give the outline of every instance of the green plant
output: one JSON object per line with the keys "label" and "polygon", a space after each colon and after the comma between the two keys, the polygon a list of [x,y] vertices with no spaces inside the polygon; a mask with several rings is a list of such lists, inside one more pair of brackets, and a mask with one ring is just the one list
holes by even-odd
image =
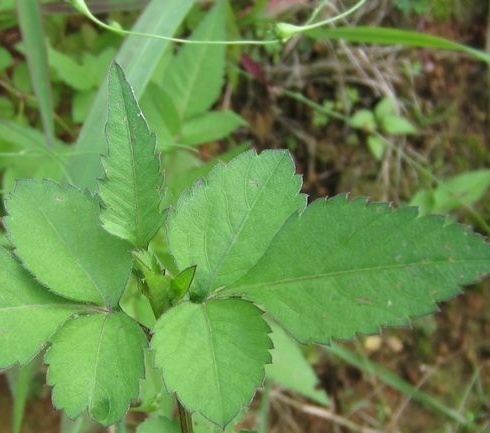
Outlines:
{"label": "green plant", "polygon": [[[141,84],[146,82],[140,101],[152,129],[157,134],[157,149],[166,153],[165,168],[170,180],[167,198],[176,197],[199,174],[203,174],[207,169],[195,155],[199,144],[224,138],[239,126],[246,126],[246,121],[230,110],[212,109],[220,95],[225,73],[225,46],[196,45],[183,47],[173,56],[169,49],[162,57],[162,48],[166,45],[157,40],[158,46],[150,50],[151,44],[132,44],[128,41],[117,56],[122,58],[138,49],[147,68],[139,70],[133,79]],[[58,106],[61,91],[72,96],[71,114],[63,113],[66,128],[73,134],[77,124],[86,119],[88,111],[99,114],[98,121],[105,116],[97,111],[105,108],[97,102],[89,109],[96,97],[96,91],[106,72],[106,68],[115,55],[114,34],[96,40],[95,30],[84,25],[76,34],[66,35],[64,21],[48,22],[48,39],[46,55],[42,56],[45,40],[35,9],[29,9],[26,2],[20,2],[18,10],[19,21],[24,23],[24,42],[15,46],[25,57],[32,73],[30,82],[25,61],[13,64],[9,52],[0,50],[0,71],[12,65],[14,76],[22,76],[27,92],[22,98],[38,102],[39,111],[52,116],[50,95],[46,91],[51,87]],[[0,167],[6,171],[2,179],[3,190],[12,189],[15,178],[32,177],[60,179],[64,176],[75,183],[82,168],[91,165],[78,162],[86,158],[92,159],[93,151],[68,149],[58,138],[52,139],[52,120],[46,122],[44,138],[34,127],[27,125],[27,114],[14,118],[14,108],[10,100],[0,98],[5,105],[0,122]],[[225,4],[221,1],[202,21],[189,38],[226,38]],[[169,16],[162,17],[154,11],[155,7],[149,7],[147,16],[142,18],[145,28],[159,27],[162,21],[178,24],[177,18],[184,16],[193,1],[181,2]],[[229,155],[223,155],[219,158],[227,160],[247,147],[246,143],[233,149]],[[91,126],[93,115],[89,114],[81,135],[83,141],[85,127]],[[73,157],[77,161],[74,170],[64,168]],[[103,138],[94,139],[91,134],[90,143],[103,142]],[[44,73],[48,64],[51,69],[51,78]],[[150,66],[155,61],[158,67],[155,73]],[[15,91],[21,88],[10,83]],[[31,83],[36,97],[31,94]],[[10,82],[7,74],[4,82]],[[22,69],[23,74],[15,74]],[[98,160],[96,151],[93,156]]]}
{"label": "green plant", "polygon": [[[404,326],[411,316],[433,312],[437,302],[458,294],[460,286],[473,282],[490,273],[490,245],[464,227],[433,216],[418,217],[415,208],[391,209],[388,205],[340,196],[306,205],[290,155],[285,151],[245,152],[227,165],[216,166],[205,181],[199,182],[182,196],[167,218],[161,208],[163,179],[155,151],[155,136],[151,134],[119,66],[111,67],[109,82],[109,114],[106,131],[109,150],[103,161],[105,176],[98,184],[98,196],[50,181],[20,181],[5,203],[8,211],[5,222],[14,253],[0,249],[0,367],[26,363],[46,345],[47,382],[53,386],[53,403],[74,418],[86,410],[95,421],[107,426],[123,418],[132,399],[138,397],[138,383],[144,374],[144,354],[149,343],[168,392],[175,393],[187,420],[194,411],[221,427],[231,423],[264,380],[264,366],[271,361],[270,321],[279,325],[299,341],[325,344],[336,338],[351,338],[357,333],[377,333],[380,326]],[[128,282],[141,290],[151,304],[152,316],[129,316],[120,301]],[[149,244],[159,229],[164,229],[175,264],[165,270]],[[141,431],[166,431],[162,421]],[[182,431],[190,431],[192,423],[182,422]]]}
{"label": "green plant", "polygon": [[[387,135],[409,135],[414,134],[418,131],[407,118],[401,115],[396,114],[395,101],[389,97],[385,97],[376,104],[373,110],[365,108],[359,109],[355,111],[349,116],[342,114],[338,107],[339,103],[327,100],[321,105],[309,100],[302,95],[296,92],[284,91],[285,94],[294,99],[306,104],[315,110],[313,116],[312,122],[315,127],[324,126],[332,119],[341,120],[353,128],[366,134],[366,143],[371,153],[377,160],[381,160],[390,143],[385,137]],[[348,89],[348,105],[358,102],[358,94]]]}
{"label": "green plant", "polygon": [[[7,169],[2,175],[3,184],[7,190],[14,182],[15,178],[24,177],[46,177],[60,179],[64,176],[81,188],[87,185],[93,190],[97,173],[98,161],[98,156],[104,144],[102,123],[105,122],[106,106],[104,88],[102,87],[87,121],[83,127],[83,131],[76,146],[69,148],[64,146],[60,141],[56,140],[52,149],[46,148],[44,137],[35,130],[36,124],[40,127],[40,120],[31,109],[26,115],[23,109],[23,103],[27,102],[27,108],[38,108],[41,112],[48,107],[47,100],[29,83],[28,70],[25,63],[19,60],[19,56],[15,56],[14,66],[9,66],[10,59],[7,52],[7,65],[9,72],[3,75],[6,84],[10,85],[10,76],[13,76],[14,88],[20,91],[19,106],[15,118],[11,100],[5,100],[7,109],[0,109],[1,116],[15,121],[0,123],[1,139],[8,142],[8,146],[17,146],[13,148],[3,148],[3,142],[0,144],[2,152],[2,169]],[[166,142],[168,137],[160,126],[168,124],[173,127],[173,118],[157,103],[163,101],[159,94],[161,86],[166,84],[166,69],[164,65],[171,65],[175,60],[168,55],[169,49],[161,56],[166,44],[158,40],[154,41],[136,36],[129,36],[117,58],[124,65],[135,87],[135,91],[152,130],[156,132],[159,142],[158,151],[165,147],[166,153],[161,156],[166,175],[166,192],[164,198],[165,204],[174,202],[173,197],[178,197],[180,190],[199,174],[206,175],[215,164],[214,160],[191,171],[187,172],[189,166],[193,164],[198,165],[199,161],[191,152],[175,152],[175,148],[166,145],[162,146],[162,136]],[[161,0],[153,0],[137,24],[135,30],[171,36],[193,2],[192,0],[169,0],[162,12]],[[53,45],[58,51],[69,54],[69,59],[90,68],[94,63],[93,59],[86,60],[87,56],[82,46],[82,51],[74,46],[74,41],[82,39],[77,31],[63,41],[70,39],[70,44],[65,44],[55,40]],[[92,89],[96,87],[96,80],[88,79],[86,84],[90,86],[90,91],[79,91],[74,88],[76,112],[80,121],[89,101]],[[132,314],[150,327],[154,326],[142,318],[140,312],[135,312],[129,306],[127,293],[133,289],[137,294],[133,276],[126,292],[126,298],[121,301],[124,309]],[[189,145],[179,140],[185,136],[181,130],[173,129],[170,139],[179,145]],[[399,39],[381,33],[380,38],[389,43],[399,42],[409,34],[395,34]],[[41,52],[25,44],[25,50],[20,52],[25,54],[29,64],[29,55],[34,59]],[[60,78],[59,62],[50,62],[54,82]],[[26,24],[25,29],[33,31],[38,43],[42,43],[46,39],[35,35],[39,27]],[[230,29],[228,24],[228,34],[222,39],[226,40],[232,35],[239,39],[240,28]],[[227,155],[219,158],[229,160],[231,156],[239,153],[247,146],[240,146]],[[182,53],[186,47],[198,48],[204,51],[208,45],[201,43],[196,43],[178,50]],[[307,22],[316,21],[317,12],[327,3],[323,0]],[[13,9],[15,3],[11,0],[6,0],[1,9],[0,14],[7,8]],[[369,40],[370,35],[361,32],[357,35],[350,35],[353,41],[357,36],[362,43],[364,36]],[[12,19],[7,16],[7,21],[0,15],[0,28],[5,28],[6,23],[12,23]],[[218,77],[204,74],[205,78],[196,81],[219,81]],[[53,94],[56,104],[59,99],[59,85],[54,85]],[[176,172],[187,171],[183,174],[184,182],[173,176],[172,169]],[[177,271],[172,267],[172,262],[163,264],[169,269],[168,274],[175,275]],[[267,368],[267,374],[273,377],[270,371],[280,363],[274,358],[274,365]],[[73,158],[66,174],[65,161],[67,157]],[[429,44],[430,40],[415,40],[415,44]],[[0,239],[5,246],[10,247],[2,232]],[[154,254],[160,254],[159,250],[155,252],[158,247],[154,241],[152,247]],[[190,76],[180,74],[180,78],[185,82]],[[42,78],[38,75],[30,79],[32,83]],[[173,102],[169,103],[167,98],[163,107],[172,106]],[[287,373],[280,378],[282,384],[287,383],[285,379]],[[265,1],[258,1],[255,6],[260,8],[260,4],[264,5]],[[71,135],[74,139],[74,131],[64,128]],[[271,335],[275,346],[280,347],[274,339],[275,333]],[[98,39],[107,41],[107,33]],[[28,13],[34,11],[27,6],[24,10]],[[279,50],[279,41],[275,41],[274,47]],[[215,125],[205,122],[213,131]],[[49,130],[45,128],[44,136],[49,136]],[[39,101],[32,103],[34,99],[33,91]],[[86,29],[81,28],[79,33],[85,34]],[[52,42],[50,31],[48,24],[48,36]],[[204,72],[203,68],[197,67],[197,71]],[[16,167],[11,166],[15,157]],[[61,124],[56,116],[57,127]],[[197,61],[187,65],[196,66]],[[180,126],[191,120],[187,118]],[[257,28],[257,22],[250,22]],[[123,4],[118,0],[110,3],[116,3]],[[137,401],[142,405],[147,402]],[[95,161],[95,166],[89,162]],[[139,274],[140,278],[142,274],[141,268]],[[263,31],[258,39],[264,35]],[[0,66],[2,61],[0,52]],[[75,117],[75,110],[71,116]],[[27,1],[21,3],[28,5]],[[197,15],[202,15],[202,10]],[[165,111],[165,116],[160,115]],[[143,283],[143,289],[147,289]],[[106,61],[110,60],[107,55]],[[146,410],[151,407],[147,405]],[[97,44],[100,50],[101,45]],[[193,30],[192,25],[189,30]],[[29,122],[31,126],[26,126]],[[310,386],[310,390],[315,386]]]}
{"label": "green plant", "polygon": [[[71,183],[84,184],[80,179],[85,175],[94,187],[96,175],[92,163],[99,168],[98,156],[103,150],[103,125],[106,114],[106,87],[100,85],[106,72],[105,68],[113,58],[107,58],[119,42],[116,35],[101,35],[94,40],[95,28],[83,23],[78,32],[66,32],[66,17],[42,14],[27,1],[16,2],[7,0],[0,7],[0,31],[21,25],[23,41],[0,51],[0,86],[7,91],[0,98],[0,163],[2,192],[10,190],[15,179],[29,177],[39,178],[68,179]],[[168,51],[169,44],[158,40],[143,40],[138,37],[129,37],[122,45],[116,56],[131,78],[137,94],[140,98],[162,61],[163,54]],[[170,0],[162,12],[160,0],[153,0],[145,9],[137,21],[134,28],[171,36],[179,26],[193,4],[194,0]],[[76,147],[65,146],[61,138],[75,138],[77,122],[86,118]],[[54,115],[56,137],[52,141],[52,108],[53,104],[56,111]],[[68,114],[66,100],[73,97],[72,112]],[[109,6],[131,2],[111,1]],[[40,22],[42,17],[46,28],[45,37]],[[51,76],[45,74],[47,64],[51,69]],[[101,90],[94,96],[94,85]],[[51,55],[49,59],[45,56],[49,50]],[[25,55],[26,61],[21,60],[20,55]],[[44,1],[40,8],[45,9]],[[231,120],[237,121],[237,116]]]}
{"label": "green plant", "polygon": [[[212,109],[220,95],[225,73],[225,45],[213,44],[214,40],[226,39],[226,2],[220,1],[209,11],[190,35],[189,41],[209,40],[209,44],[196,43],[179,48],[174,56],[168,49],[168,40],[191,8],[194,2],[190,0],[167,3],[162,16],[161,2],[153,0],[134,28],[135,32],[151,31],[163,37],[165,41],[134,35],[130,35],[115,59],[124,67],[129,79],[134,83],[134,91],[144,110],[149,124],[156,133],[158,150],[174,154],[163,161],[172,183],[169,187],[173,196],[186,186],[187,178],[192,179],[191,171],[197,173],[205,170],[200,161],[191,154],[197,145],[224,137],[238,127],[247,124],[241,117],[229,110]],[[103,129],[106,93],[101,87],[76,143],[76,155],[68,161],[67,169],[72,180],[79,186],[94,190],[96,174],[102,173],[98,156],[103,150]],[[174,182],[174,172],[180,177],[186,177],[185,183],[180,178]],[[134,52],[138,52],[140,58],[129,60]],[[192,152],[175,152],[176,149],[188,149]],[[146,68],[139,67],[144,63]],[[141,46],[142,39],[146,43]]]}
{"label": "green plant", "polygon": [[394,101],[390,97],[385,97],[376,104],[373,111],[366,109],[362,109],[355,111],[349,119],[349,125],[354,128],[364,131],[367,135],[366,141],[370,151],[374,157],[378,160],[382,159],[387,146],[386,141],[383,137],[383,134],[396,135],[403,135],[414,134],[416,131],[415,127],[404,117],[396,114]]}
{"label": "green plant", "polygon": [[[225,76],[226,49],[223,45],[201,45],[182,45],[175,55],[169,58],[158,78],[154,78],[143,94],[140,102],[150,127],[157,134],[157,148],[164,153],[164,169],[171,179],[167,200],[171,195],[176,198],[189,183],[181,178],[191,176],[195,169],[202,170],[202,164],[193,153],[198,145],[226,138],[239,127],[247,125],[246,121],[229,109],[220,110],[213,108],[220,96]],[[189,40],[197,40],[204,38],[211,40],[219,40],[226,37],[226,8],[224,3],[220,2],[210,11],[203,18],[190,36]]]}
{"label": "green plant", "polygon": [[[18,108],[13,105],[11,99],[0,98],[1,116],[9,119],[2,124],[4,130],[13,129],[13,134],[2,134],[0,142],[0,164],[9,171],[3,189],[8,190],[15,178],[29,176],[36,169],[36,177],[52,177],[61,172],[71,182],[82,188],[87,187],[93,192],[96,177],[101,174],[98,156],[103,150],[103,128],[106,94],[102,85],[96,96],[93,90],[101,76],[101,66],[108,61],[114,46],[98,45],[96,56],[86,52],[71,53],[74,43],[81,40],[86,47],[92,47],[94,30],[83,26],[79,34],[63,35],[62,42],[69,41],[63,52],[59,47],[43,47],[44,35],[38,8],[29,8],[28,1],[18,3],[18,17],[25,40],[22,48],[16,46],[26,57],[29,68],[24,62],[14,61],[12,78],[6,77],[5,84],[12,95],[19,94]],[[116,60],[124,67],[139,99],[163,147],[170,141],[180,146],[195,146],[198,137],[211,139],[243,124],[243,120],[229,112],[204,111],[179,119],[168,115],[162,118],[159,113],[163,99],[169,112],[176,103],[169,98],[168,84],[154,76],[161,75],[164,52],[168,54],[169,41],[193,5],[193,0],[169,0],[162,11],[160,0],[153,0],[145,9],[116,56]],[[303,32],[316,39],[343,39],[353,42],[419,46],[463,51],[487,62],[490,58],[485,53],[444,39],[418,33],[385,28],[342,27],[323,30],[318,28],[327,22],[332,22],[360,7],[365,1],[359,1],[349,10],[339,16],[315,22],[326,2],[321,0],[304,26],[279,25],[277,31]],[[74,89],[71,124],[86,118],[76,143],[68,150],[59,146],[60,141],[53,138],[52,105],[56,106],[60,96],[59,86],[53,86],[49,93],[49,77],[45,72],[47,63],[54,70],[54,80],[58,79]],[[205,52],[211,43],[215,50],[219,45],[256,43],[278,47],[281,42],[280,38],[257,41],[228,40],[220,20],[220,13],[215,12],[214,34],[200,34],[190,40],[177,39]],[[24,105],[27,100],[27,105],[39,109],[46,140],[54,143],[51,149],[46,149],[39,134],[36,140],[41,146],[33,148],[27,146],[27,140],[13,140],[20,135],[34,135],[35,126],[25,126],[36,116],[25,116]],[[2,29],[16,24],[13,13],[14,1],[5,1],[1,8],[0,25]],[[197,158],[187,157],[185,163],[172,161],[170,166],[186,169],[200,164]],[[0,70],[13,63],[8,52],[0,52]],[[205,68],[198,68],[201,74],[195,82],[202,80],[217,82],[221,79],[207,74]],[[92,18],[90,11],[82,0],[71,0],[82,13]],[[55,116],[54,120],[67,134],[72,135],[74,131]],[[204,125],[211,135],[195,134]],[[217,9],[229,7],[225,0],[216,4]],[[105,26],[120,34],[120,25]],[[83,76],[82,67],[91,70],[87,77]],[[257,2],[256,10],[263,8],[266,2]],[[174,190],[177,197],[182,187],[182,183]],[[109,40],[105,34],[100,40]],[[48,59],[45,54],[48,50],[51,54]],[[149,37],[141,38],[142,32]],[[23,125],[12,125],[12,121]],[[47,35],[51,41],[48,27]],[[282,33],[281,38],[289,35]],[[50,92],[54,100],[50,101]]]}
{"label": "green plant", "polygon": [[443,213],[448,212],[460,207],[469,207],[482,198],[490,186],[490,169],[482,169],[463,173],[446,181],[439,183],[434,189],[418,191],[411,200],[412,205],[419,206],[422,214],[431,213]]}
{"label": "green plant", "polygon": [[440,21],[444,21],[453,16],[458,16],[461,11],[461,6],[458,1],[450,0],[395,0],[395,7],[401,11],[405,15],[415,14],[420,15],[426,14]]}
{"label": "green plant", "polygon": [[427,13],[430,11],[431,4],[431,0],[395,0],[395,7],[401,11],[406,15],[413,13],[420,15]]}

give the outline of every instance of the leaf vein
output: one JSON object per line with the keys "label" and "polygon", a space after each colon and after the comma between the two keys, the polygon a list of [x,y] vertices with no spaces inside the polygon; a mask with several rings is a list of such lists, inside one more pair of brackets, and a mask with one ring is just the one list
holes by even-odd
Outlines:
{"label": "leaf vein", "polygon": [[[218,274],[231,251],[236,244],[236,242],[250,217],[256,205],[264,192],[266,187],[275,174],[283,159],[282,157],[277,160],[275,165],[266,178],[262,185],[261,184],[249,208],[249,211],[245,213],[242,220],[231,241],[226,249],[223,253],[218,263],[210,277],[209,284],[209,288],[212,288],[216,281]],[[245,178],[245,198],[247,194],[247,183],[250,179],[250,171]],[[250,166],[251,168],[255,161],[251,158]]]}
{"label": "leaf vein", "polygon": [[102,301],[105,302],[106,300],[103,294],[102,290],[89,272],[84,267],[80,262],[78,258],[73,253],[71,249],[67,248],[66,242],[65,240],[57,228],[48,217],[44,209],[40,208],[40,211],[48,224],[53,230],[53,231],[60,241],[65,251],[71,258],[75,263],[77,267],[78,267],[91,283],[101,297]]}
{"label": "leaf vein", "polygon": [[[215,378],[216,388],[217,392],[220,397],[223,395],[221,383],[219,376],[218,367],[218,362],[215,349],[212,329],[206,309],[206,306],[203,302],[202,306],[203,314],[205,320],[209,338],[209,344],[212,357],[212,363],[213,373]],[[223,413],[223,402],[221,397],[219,401],[220,412]]]}
{"label": "leaf vein", "polygon": [[435,266],[445,264],[451,265],[452,267],[457,264],[464,264],[470,262],[479,262],[486,263],[487,259],[466,259],[462,260],[455,260],[449,261],[447,260],[431,261],[425,263],[421,262],[417,262],[401,264],[397,264],[377,266],[366,268],[354,269],[323,273],[312,275],[308,275],[286,278],[280,280],[240,285],[238,281],[237,285],[230,286],[230,288],[251,289],[255,289],[267,286],[275,286],[291,284],[299,282],[326,279],[340,276],[351,275],[358,273],[364,273],[373,272],[377,273],[394,269],[413,267],[420,266],[418,267]]}

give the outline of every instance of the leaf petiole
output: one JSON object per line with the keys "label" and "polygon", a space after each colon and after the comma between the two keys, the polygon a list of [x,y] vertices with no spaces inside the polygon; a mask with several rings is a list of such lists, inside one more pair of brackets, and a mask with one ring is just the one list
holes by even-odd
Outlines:
{"label": "leaf petiole", "polygon": [[109,25],[94,16],[86,4],[84,0],[71,0],[72,5],[81,13],[96,24],[105,29],[122,36],[129,35],[158,39],[184,44],[191,44],[198,45],[202,44],[215,45],[268,45],[281,43],[281,39],[261,40],[195,40],[176,38],[159,35],[151,33],[129,31],[124,29],[117,25]]}
{"label": "leaf petiole", "polygon": [[193,433],[193,431],[192,418],[190,414],[181,403],[178,399],[176,399],[177,401],[179,416],[180,423],[181,433]]}
{"label": "leaf petiole", "polygon": [[[344,18],[355,12],[358,9],[367,1],[365,0],[359,0],[356,4],[344,12],[339,14],[335,16],[319,22],[313,24],[309,24],[301,26],[291,24],[282,22],[277,24],[275,28],[277,34],[283,42],[285,42],[297,34],[307,31],[315,29],[334,22]],[[317,15],[319,11],[318,7],[314,12],[313,16]],[[312,21],[310,19],[308,22]]]}

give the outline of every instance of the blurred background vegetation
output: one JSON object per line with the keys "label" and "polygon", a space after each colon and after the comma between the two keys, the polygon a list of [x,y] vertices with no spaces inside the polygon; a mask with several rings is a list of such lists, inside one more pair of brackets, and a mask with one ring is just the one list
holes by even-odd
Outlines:
{"label": "blurred background vegetation", "polygon": [[[93,177],[100,173],[97,156],[105,150],[103,130],[106,115],[105,78],[108,66],[116,58],[124,67],[151,127],[156,133],[167,182],[166,204],[171,205],[182,190],[209,171],[218,160],[226,161],[246,149],[287,148],[292,151],[310,198],[347,192],[401,205],[419,205],[422,213],[449,213],[451,218],[470,225],[487,237],[490,231],[489,61],[450,45],[422,38],[431,34],[490,54],[490,2],[483,0],[370,0],[354,13],[322,29],[293,37],[281,45],[181,45],[135,36],[123,38],[92,23],[68,3],[59,1],[1,0],[0,5],[0,191],[6,195],[18,178],[45,177],[70,181],[93,190]],[[268,370],[266,386],[257,394],[252,410],[238,427],[265,432],[482,432],[490,430],[490,343],[489,282],[470,288],[434,317],[417,319],[410,330],[391,330],[325,349],[298,346],[277,331],[275,360],[280,367]],[[205,40],[273,40],[274,23],[281,21],[301,25],[313,16],[318,21],[340,14],[353,5],[353,1],[228,0],[226,16],[211,22],[206,19],[214,1],[183,0],[173,9],[161,0],[90,0],[86,4],[101,20],[128,29]],[[0,433],[98,431],[86,420],[71,422],[52,409],[41,361],[35,360],[29,366],[0,376]],[[154,397],[161,391],[147,384],[121,431],[133,431],[148,412],[173,411],[167,400]],[[4,234],[0,235],[1,245],[9,245]]]}

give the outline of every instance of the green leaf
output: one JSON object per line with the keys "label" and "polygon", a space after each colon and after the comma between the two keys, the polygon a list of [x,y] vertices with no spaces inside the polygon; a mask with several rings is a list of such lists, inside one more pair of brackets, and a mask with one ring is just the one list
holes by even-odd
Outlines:
{"label": "green leaf", "polygon": [[5,374],[9,385],[13,402],[12,415],[12,421],[11,425],[12,433],[21,433],[22,426],[24,419],[27,402],[32,395],[37,384],[36,381],[36,376],[38,375],[41,364],[41,357],[36,357],[26,365],[9,369]]}
{"label": "green leaf", "polygon": [[[86,70],[86,75],[90,76],[91,81],[94,83],[94,87],[97,89],[101,83],[103,83],[109,68],[114,61],[117,51],[114,47],[109,46],[99,53],[95,54],[85,51],[80,56],[82,67]],[[87,44],[91,44],[88,41]]]}
{"label": "green leaf", "polygon": [[217,155],[209,161],[204,163],[200,160],[191,154],[186,152],[174,152],[168,155],[165,159],[166,187],[167,187],[164,201],[166,205],[176,203],[185,189],[191,187],[197,179],[207,176],[212,169],[219,163],[227,163],[237,156],[250,148],[250,142],[246,142],[224,153]]}
{"label": "green leaf", "polygon": [[[166,76],[163,85],[164,90],[170,95],[181,118],[188,119],[209,109],[219,96],[223,82],[225,54],[225,45],[195,44],[193,45],[186,45],[181,48],[176,57],[166,70]],[[191,35],[189,40],[226,40],[226,18],[224,1],[219,0],[211,11],[207,13],[201,23]]]}
{"label": "green leaf", "polygon": [[417,132],[416,128],[404,117],[396,115],[385,115],[381,120],[381,126],[383,131],[389,134],[398,135],[404,135],[413,134]]}
{"label": "green leaf", "polygon": [[30,0],[17,0],[17,7],[19,24],[22,34],[23,43],[25,44],[25,52],[30,75],[34,90],[39,106],[40,113],[47,144],[52,145],[54,141],[54,110],[51,89],[51,84],[48,67],[47,51],[45,41],[45,35],[42,22],[42,16],[39,2],[33,2]]}
{"label": "green leaf", "polygon": [[14,187],[14,179],[25,178],[41,178],[60,179],[64,173],[64,160],[67,149],[60,140],[55,140],[52,146],[47,147],[45,136],[39,131],[33,128],[19,124],[20,123],[0,119],[0,135],[2,141],[13,144],[16,148],[12,155],[0,157],[0,166],[7,168],[3,175],[3,186],[6,191]]}
{"label": "green leaf", "polygon": [[0,119],[0,136],[4,141],[15,144],[30,152],[38,151],[38,153],[54,159],[60,156],[59,154],[63,148],[63,142],[59,140],[55,140],[55,144],[54,149],[46,147],[44,135],[39,131],[31,127],[23,125],[17,122],[3,119]]}
{"label": "green leaf", "polygon": [[285,151],[266,151],[258,155],[254,152],[246,152],[236,158],[227,166],[220,164],[213,169],[204,184],[197,183],[193,189],[182,196],[173,213],[169,216],[168,229],[169,246],[179,268],[184,269],[197,264],[195,277],[190,289],[191,295],[198,299],[203,297],[212,290],[234,281],[245,274],[258,260],[266,250],[271,240],[289,216],[295,211],[303,207],[305,202],[304,195],[298,194],[300,187],[300,178],[294,174],[294,165],[289,153]]}
{"label": "green leaf", "polygon": [[14,69],[12,77],[12,81],[16,90],[21,92],[25,94],[32,94],[32,85],[28,69],[27,64],[22,62],[23,63],[16,63]]}
{"label": "green leaf", "polygon": [[[14,118],[16,111],[15,105],[14,105],[13,101],[5,97],[1,96],[0,97],[0,113],[2,113],[2,117],[7,118]],[[2,145],[2,151],[5,151],[5,149]]]}
{"label": "green leaf", "polygon": [[[73,183],[82,188],[87,187],[95,191],[96,180],[102,173],[102,167],[100,161],[99,154],[105,151],[105,142],[103,134],[104,127],[107,117],[107,93],[106,86],[101,86],[94,103],[80,133],[76,144],[73,149],[74,156],[69,160],[68,171]],[[117,61],[125,71],[128,81],[133,84],[133,89],[137,98],[141,96],[148,84],[164,52],[169,47],[169,42],[151,38],[143,38],[137,34],[126,38],[116,57]],[[164,36],[172,36],[181,23],[194,2],[193,0],[166,0],[164,9],[161,0],[152,0],[141,15],[132,30],[136,32],[143,32],[156,34]]]}
{"label": "green leaf", "polygon": [[148,329],[152,329],[156,321],[149,299],[143,294],[140,285],[136,279],[131,279],[119,303],[120,309],[129,316]]}
{"label": "green leaf", "polygon": [[174,145],[174,136],[177,135],[181,125],[181,121],[170,96],[160,87],[154,83],[150,83],[140,100],[140,106],[143,113],[151,130],[154,131],[157,137],[157,149],[163,150]]}
{"label": "green leaf", "polygon": [[[139,287],[139,292],[145,295],[148,299],[152,308],[154,317],[159,318],[163,312],[169,309],[172,304],[172,299],[170,293],[171,279],[170,275],[166,275],[162,265],[156,256],[146,250],[133,251],[133,256],[137,259],[134,272],[138,275],[137,283]],[[137,320],[142,320],[139,316]]]}
{"label": "green leaf", "polygon": [[143,351],[147,344],[146,338],[137,324],[123,313],[100,313],[87,316],[81,316],[67,322],[56,334],[52,340],[52,344],[45,356],[45,361],[49,366],[46,383],[54,387],[52,393],[54,406],[64,410],[70,418],[78,417],[86,408],[92,419],[106,426],[119,421],[127,412],[131,399],[137,397],[139,388],[139,379],[143,377],[144,366]]}
{"label": "green leaf", "polygon": [[4,71],[6,69],[12,64],[13,60],[13,59],[10,53],[6,48],[0,47],[0,73]]}
{"label": "green leaf", "polygon": [[136,428],[136,433],[180,433],[181,431],[179,425],[174,421],[161,417],[155,418],[148,418],[141,424]]}
{"label": "green leaf", "polygon": [[371,153],[375,158],[378,161],[382,159],[386,149],[386,142],[382,139],[384,138],[377,136],[379,135],[373,135],[369,134],[367,138],[367,144],[369,149]]}
{"label": "green leaf", "polygon": [[214,423],[210,421],[199,413],[192,413],[192,419],[193,433],[237,433],[237,426],[243,422],[243,414],[246,413],[246,408],[236,416],[231,423],[227,425],[224,429],[218,426]]}
{"label": "green leaf", "polygon": [[0,248],[0,368],[7,368],[17,363],[26,364],[38,353],[42,350],[44,345],[61,325],[73,314],[84,309],[83,305],[69,304],[65,300],[54,295],[38,283],[33,278],[4,248]]}
{"label": "green leaf", "polygon": [[76,90],[81,91],[88,91],[94,88],[95,84],[93,80],[86,72],[83,66],[79,64],[71,57],[57,50],[48,45],[49,63],[50,65],[64,83]]}
{"label": "green leaf", "polygon": [[444,219],[435,217],[417,217],[417,210],[413,208],[391,209],[387,204],[379,203],[368,204],[365,198],[349,201],[344,195],[328,200],[317,200],[300,215],[293,216],[287,221],[257,265],[243,278],[221,292],[221,296],[241,295],[260,304],[287,330],[301,342],[328,343],[331,338],[349,339],[357,333],[377,333],[382,325],[398,326],[408,324],[410,316],[426,314],[437,310],[436,302],[450,298],[458,293],[460,286],[474,282],[484,275],[490,273],[490,244],[460,225],[446,225]]}
{"label": "green leaf", "polygon": [[281,385],[297,392],[306,397],[323,405],[327,405],[329,401],[325,393],[317,389],[318,383],[318,379],[310,364],[306,360],[297,343],[280,327],[274,323],[268,322],[273,331],[271,338],[274,348],[271,352],[272,356],[272,363],[266,366],[266,377]]}
{"label": "green leaf", "polygon": [[386,96],[377,103],[374,109],[375,116],[377,121],[379,122],[386,116],[391,115],[395,115],[396,113],[395,101],[392,97]]}
{"label": "green leaf", "polygon": [[150,132],[129,84],[125,79],[123,70],[115,63],[109,72],[109,115],[106,132],[109,149],[107,157],[102,159],[106,177],[99,181],[100,196],[105,206],[100,214],[103,226],[107,231],[131,242],[136,248],[146,248],[153,237],[164,221],[165,215],[159,209],[162,193],[163,177],[160,173],[160,163],[155,151],[155,135]]}
{"label": "green leaf", "polygon": [[202,304],[188,303],[180,304],[164,314],[156,324],[151,345],[155,353],[155,365],[162,369],[165,383],[169,392],[174,392],[189,412],[197,411],[214,423],[223,426],[231,422],[243,406],[248,405],[257,387],[261,386],[264,376],[264,365],[270,362],[271,341],[267,335],[270,330],[263,318],[260,310],[252,304],[238,299],[211,300]]}
{"label": "green leaf", "polygon": [[88,91],[84,92],[77,92],[73,95],[71,115],[74,123],[83,123],[86,118],[92,104],[96,95],[96,91]]}
{"label": "green leaf", "polygon": [[83,414],[75,420],[70,419],[65,413],[61,413],[61,419],[59,425],[59,433],[91,433],[99,427],[95,422],[91,420],[87,413]]}
{"label": "green leaf", "polygon": [[354,128],[362,130],[367,132],[371,132],[375,131],[377,126],[375,118],[373,112],[369,110],[365,109],[361,109],[356,111],[349,120],[349,125]]}
{"label": "green leaf", "polygon": [[419,191],[412,199],[411,204],[421,206],[424,213],[444,213],[455,209],[462,206],[470,206],[482,198],[490,186],[490,169],[482,169],[464,173],[440,183],[433,191],[429,190]]}
{"label": "green leaf", "polygon": [[83,302],[92,302],[100,305],[115,306],[124,290],[130,273],[132,263],[128,244],[112,236],[101,228],[99,220],[99,204],[94,198],[73,187],[63,187],[51,181],[27,181],[18,181],[15,189],[7,201],[9,216],[5,219],[10,238],[16,249],[16,254],[37,279],[61,296]]}
{"label": "green leaf", "polygon": [[0,5],[0,12],[9,12],[13,10],[15,6],[15,0],[4,0]]}
{"label": "green leaf", "polygon": [[352,27],[322,28],[305,32],[307,35],[315,39],[332,39],[336,40],[340,39],[348,42],[387,45],[398,45],[429,48],[443,49],[464,52],[484,62],[490,63],[490,56],[486,53],[444,38],[418,32],[406,30],[373,26],[372,27],[354,26]]}
{"label": "green leaf", "polygon": [[247,122],[241,117],[232,111],[227,110],[225,111],[212,111],[191,119],[185,122],[182,128],[180,143],[185,145],[192,146],[199,144],[215,141],[226,137],[236,129],[241,126],[246,126]]}
{"label": "green leaf", "polygon": [[423,190],[417,192],[412,198],[409,204],[411,206],[417,206],[421,215],[426,215],[432,213],[438,213],[433,211],[435,208],[435,203],[433,191],[429,190]]}
{"label": "green leaf", "polygon": [[166,391],[161,371],[154,367],[154,352],[147,348],[144,352],[145,374],[143,379],[139,383],[138,405],[132,409],[135,411],[162,415],[165,416],[171,416],[175,408],[175,397]]}
{"label": "green leaf", "polygon": [[184,270],[171,281],[170,286],[170,292],[171,300],[175,303],[181,299],[187,292],[191,284],[195,274],[195,265]]}
{"label": "green leaf", "polygon": [[4,232],[0,232],[0,247],[4,248],[8,248],[10,245],[10,244]]}

